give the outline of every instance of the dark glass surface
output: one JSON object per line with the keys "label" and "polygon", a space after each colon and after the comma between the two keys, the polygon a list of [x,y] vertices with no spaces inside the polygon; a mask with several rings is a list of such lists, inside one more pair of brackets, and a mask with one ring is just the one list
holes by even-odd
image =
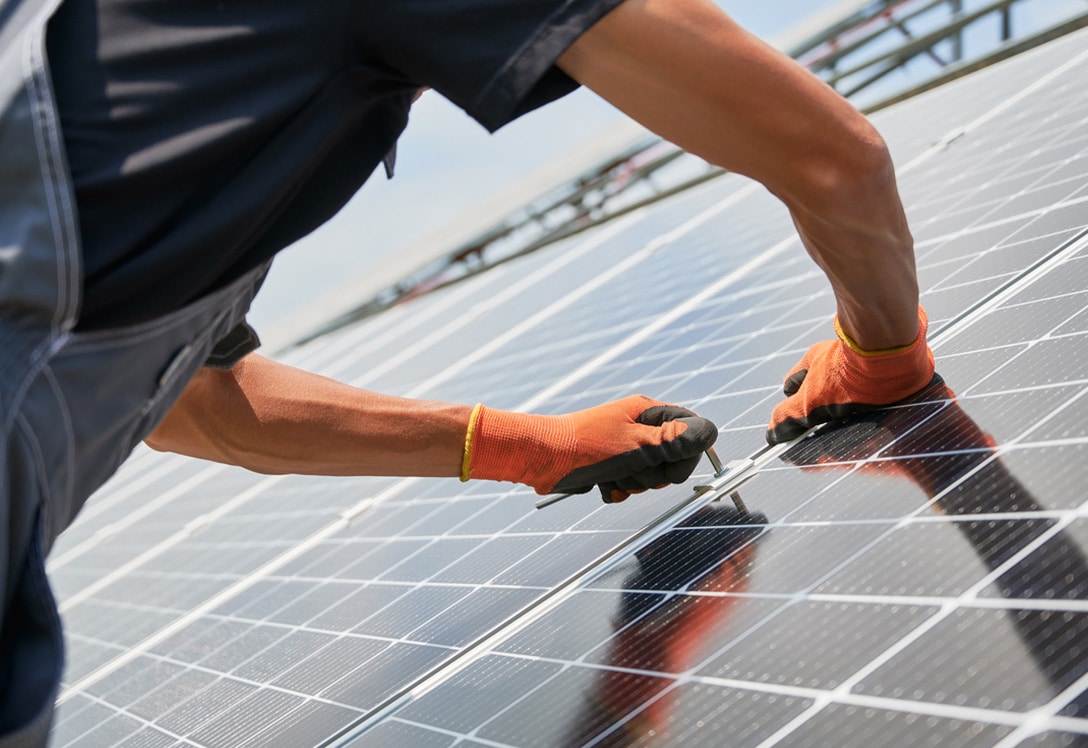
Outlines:
{"label": "dark glass surface", "polygon": [[[356,589],[345,596],[341,591],[333,599],[338,601],[330,607],[322,606],[310,610],[308,615],[302,618],[315,628],[340,631],[349,630],[359,622],[397,600],[407,592],[407,587],[374,583]],[[325,610],[320,615],[314,616],[314,610]]]}
{"label": "dark glass surface", "polygon": [[160,716],[204,690],[213,686],[217,681],[216,676],[206,672],[186,671],[176,677],[167,681],[148,693],[145,697],[128,706],[128,711],[136,716],[151,720],[157,720]]}
{"label": "dark glass surface", "polygon": [[943,618],[902,652],[861,682],[855,689],[860,693],[921,701],[1013,711],[1021,711],[1042,706],[1088,671],[1088,614],[1067,611],[964,608]]}
{"label": "dark glass surface", "polygon": [[1027,738],[1019,744],[1025,748],[1083,748],[1088,745],[1088,736],[1082,734],[1053,731],[1047,731]]}
{"label": "dark glass surface", "polygon": [[1049,600],[1059,599],[1074,600],[1084,600],[1088,598],[1088,522],[1079,518],[1057,533],[1053,533],[1043,544],[1034,548],[1029,556],[1003,573],[994,583],[982,592],[1024,599]]}
{"label": "dark glass surface", "polygon": [[740,643],[730,647],[700,668],[700,675],[744,681],[829,690],[834,688],[936,612],[936,608],[924,606],[868,604],[806,601],[785,608],[758,627]]}
{"label": "dark glass surface", "polygon": [[[581,745],[552,720],[536,724],[543,714],[578,712],[597,693],[636,694],[611,722],[647,731],[616,744],[630,745],[667,734],[677,744],[706,738],[707,705],[688,718],[671,705],[674,691],[748,683],[774,689],[773,697],[801,705],[760,739],[781,728],[813,702],[800,696],[846,689],[851,694],[901,702],[901,710],[832,703],[790,730],[790,745],[872,745],[876,735],[895,744],[989,745],[1011,732],[1002,714],[1041,707],[1076,682],[1088,670],[1088,612],[1017,608],[1015,599],[1056,599],[1055,583],[1078,575],[1081,523],[1066,527],[1013,473],[996,447],[1018,437],[1067,401],[1075,388],[1049,388],[959,400],[941,380],[902,407],[825,428],[790,451],[779,464],[740,486],[740,495],[759,515],[744,515],[727,504],[705,506],[616,565],[496,649],[569,665],[558,674],[549,671],[516,690],[524,697],[498,701],[478,725],[427,722],[509,745]],[[918,714],[906,705],[919,702],[996,711],[994,721]],[[882,517],[842,520],[845,506],[894,504],[894,484],[911,490],[913,497]],[[970,607],[968,595],[985,593],[991,599],[1009,599],[1008,608]],[[791,496],[812,497],[803,506],[827,502],[827,515],[815,520]],[[432,703],[457,703],[463,696],[442,686],[429,694]],[[632,680],[609,689],[598,687],[618,674]],[[678,686],[673,678],[687,672],[697,683]],[[985,430],[970,413],[989,419],[994,428]],[[644,718],[668,731],[647,728]],[[414,712],[418,720],[441,719]]]}
{"label": "dark glass surface", "polygon": [[279,719],[273,718],[270,724],[259,725],[256,733],[248,736],[248,740],[235,745],[281,745],[286,746],[309,745],[315,735],[331,735],[360,717],[357,711],[325,703],[309,701],[289,713],[279,715]]}
{"label": "dark glass surface", "polygon": [[471,593],[446,610],[441,618],[434,619],[409,633],[413,639],[438,645],[463,646],[492,629],[539,597],[539,592],[535,590],[492,588],[482,588]]}
{"label": "dark glass surface", "polygon": [[130,663],[99,683],[92,689],[88,689],[88,693],[103,697],[112,703],[122,705],[128,705],[142,698],[185,670],[183,666],[146,657],[141,657]]}
{"label": "dark glass surface", "polygon": [[[325,647],[273,680],[272,685],[309,695],[318,695],[340,680],[353,677],[360,668],[365,668],[368,661],[390,646],[387,641],[354,637],[345,637],[331,642]],[[354,670],[348,670],[353,664],[357,665]]]}
{"label": "dark glass surface", "polygon": [[238,637],[222,643],[207,656],[197,660],[201,666],[224,672],[229,672],[285,638],[291,633],[291,629],[286,627],[276,627],[261,625],[253,625]]}
{"label": "dark glass surface", "polygon": [[514,537],[499,537],[483,541],[468,541],[474,548],[455,562],[449,564],[432,577],[433,581],[443,583],[485,583],[494,580],[505,571],[551,540],[546,536],[516,536]]}
{"label": "dark glass surface", "polygon": [[216,748],[235,748],[244,744],[257,733],[261,732],[292,712],[301,707],[305,700],[300,697],[274,690],[262,689],[224,713],[215,715],[214,719],[193,733],[193,737],[196,742]]}
{"label": "dark glass surface", "polygon": [[309,658],[335,640],[335,635],[305,631],[295,631],[246,661],[232,672],[246,679],[259,682],[265,682],[276,677],[294,664]]}
{"label": "dark glass surface", "polygon": [[416,721],[461,733],[468,732],[487,718],[526,696],[561,670],[561,666],[550,663],[499,656],[489,656],[475,662],[449,679],[440,689],[426,693],[417,700],[400,710],[398,715],[403,719]]}
{"label": "dark glass surface", "polygon": [[352,631],[356,633],[378,636],[399,637],[414,630],[437,616],[441,616],[451,606],[471,593],[470,588],[430,586],[412,590],[384,608],[363,619]]}
{"label": "dark glass surface", "polygon": [[[618,590],[580,590],[544,616],[534,625],[520,632],[498,646],[500,651],[552,659],[575,660],[596,647],[612,635],[614,625],[608,616],[601,615],[602,611],[614,611],[619,607],[621,595],[628,594]],[[664,595],[649,593],[636,594],[640,599],[640,604],[650,607],[664,599]]]}
{"label": "dark glass surface", "polygon": [[836,746],[862,748],[879,745],[894,746],[915,746],[968,747],[993,745],[1012,731],[1010,727],[963,719],[952,719],[914,713],[851,705],[830,704],[790,735],[790,744],[798,746]]}
{"label": "dark glass surface", "polygon": [[360,739],[347,743],[348,746],[373,746],[377,748],[445,748],[454,744],[456,738],[420,727],[391,720],[380,725]]}
{"label": "dark glass surface", "polygon": [[448,539],[439,538],[424,544],[422,548],[390,568],[380,576],[385,580],[396,581],[421,582],[443,572],[479,547],[479,541],[464,538]]}
{"label": "dark glass surface", "polygon": [[530,746],[581,745],[615,729],[617,723],[628,719],[639,720],[637,714],[647,699],[658,697],[671,683],[663,678],[635,673],[596,670],[574,666],[562,671],[475,731],[478,737],[508,744]]}
{"label": "dark glass surface", "polygon": [[385,649],[375,657],[366,661],[362,668],[356,669],[323,692],[322,697],[334,702],[367,710],[374,708],[401,690],[402,684],[414,682],[440,663],[449,659],[454,651],[441,647],[403,643],[397,643]]}
{"label": "dark glass surface", "polygon": [[222,677],[181,703],[174,705],[156,719],[156,723],[176,734],[185,734],[192,732],[229,713],[258,690],[257,686]]}

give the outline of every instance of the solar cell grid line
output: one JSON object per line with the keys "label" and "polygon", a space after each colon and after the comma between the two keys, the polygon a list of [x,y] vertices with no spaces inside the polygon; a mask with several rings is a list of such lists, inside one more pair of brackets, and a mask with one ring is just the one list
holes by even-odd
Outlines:
{"label": "solar cell grid line", "polygon": [[[1000,232],[991,236],[1000,251],[1003,244],[1013,245],[1018,235],[1025,236],[1029,229],[1034,228],[1033,221],[1040,216],[1029,215],[1009,226],[999,226]],[[1000,277],[995,276],[985,283],[981,283],[977,288],[966,290],[959,288],[952,288],[951,300],[960,305],[965,301],[964,297],[975,295],[979,298],[983,296],[995,285],[1001,281]],[[935,303],[934,297],[927,291],[924,301],[932,317],[952,316],[952,308],[956,312],[961,311],[962,307],[953,308],[941,303]],[[964,260],[965,264],[973,263],[977,272],[982,275],[981,270],[991,262],[983,257],[989,250],[981,249],[971,258]],[[769,397],[775,397],[770,388],[766,391]],[[927,268],[924,263],[920,269],[924,275]],[[823,320],[819,320],[816,325],[824,325]],[[787,361],[783,364],[788,366],[792,362]],[[729,422],[719,422],[727,426]],[[1037,257],[1030,257],[1032,262]],[[771,374],[769,379],[777,375]],[[804,349],[799,347],[799,353]],[[762,427],[754,424],[756,428]]]}
{"label": "solar cell grid line", "polygon": [[[141,651],[157,644],[166,637],[174,633],[174,629],[183,625],[188,619],[197,619],[202,611],[211,610],[221,602],[236,596],[240,590],[247,588],[252,583],[252,579],[265,572],[258,570],[205,601],[180,619],[132,647],[127,649],[122,656],[116,657],[78,683],[70,684],[58,700],[62,704],[75,693],[97,682],[136,657],[140,655]],[[306,541],[286,551],[264,565],[264,569],[274,568],[293,559],[296,554],[306,550]],[[340,524],[334,523],[324,527],[322,531],[306,539],[312,543],[314,537],[335,533]],[[367,503],[376,499],[368,499],[356,505],[354,511],[363,511]],[[347,523],[350,519],[350,513],[343,513],[338,523]],[[399,489],[402,485],[393,490]]]}
{"label": "solar cell grid line", "polygon": [[[347,381],[375,387],[391,386],[404,390],[406,374],[410,385],[418,384],[421,375],[415,372],[422,368],[422,379],[426,378],[428,372],[437,373],[447,365],[451,356],[465,353],[464,348],[457,348],[454,342],[432,335],[430,346],[418,346],[411,367],[407,370],[403,367],[393,372],[389,379],[374,378],[374,367],[381,366],[383,370],[388,366],[382,359],[356,362],[344,371]],[[543,305],[540,300],[562,297],[572,290],[570,278],[559,275],[552,270],[534,283],[531,293],[517,294],[506,300],[506,311],[514,318],[524,319],[538,313]],[[476,288],[473,294],[485,297],[460,316],[462,323],[453,325],[455,329],[469,324],[493,328],[495,336],[506,332],[505,328],[498,326],[494,316],[482,313],[495,307],[494,300],[487,298],[487,289]],[[520,259],[517,265],[523,273],[526,265],[531,267],[545,257],[551,257],[550,263],[557,269],[566,263],[564,256],[569,253],[571,245],[586,240],[578,238],[564,241],[556,247],[529,257]],[[685,201],[682,212],[697,213],[715,199],[727,199],[732,185],[720,181],[702,192],[699,200]],[[615,251],[609,250],[582,257],[578,268],[585,277],[606,271],[616,260]],[[645,227],[654,223],[655,211],[642,211],[638,225],[643,228],[638,235],[632,234],[626,239],[633,244],[641,245],[647,235]],[[617,228],[605,228],[609,235],[629,224],[625,221]],[[589,241],[590,246],[601,243],[600,238]],[[468,287],[472,289],[479,279],[474,278]],[[486,330],[481,329],[478,337],[486,337]],[[366,376],[357,377],[354,370]],[[545,294],[550,289],[551,297]]]}
{"label": "solar cell grid line", "polygon": [[218,469],[210,469],[210,472],[213,472]]}
{"label": "solar cell grid line", "polygon": [[[448,347],[459,353],[465,350],[467,342],[471,353],[457,356],[452,364],[446,359],[435,375],[413,387],[408,393],[417,396],[422,393],[444,399],[457,399],[452,389],[457,387],[457,380],[473,383],[473,392],[487,391],[488,379],[473,377],[477,369],[492,369],[491,356],[510,345],[528,348],[531,356],[536,354],[535,346],[542,335],[547,340],[570,329],[569,320],[594,319],[593,310],[614,304],[613,298],[638,299],[637,292],[644,290],[648,277],[661,277],[651,273],[647,265],[658,267],[669,264],[668,255],[661,250],[669,242],[652,234],[650,239],[632,236],[637,251],[626,250],[617,259],[609,260],[604,268],[591,278],[574,286],[535,316],[510,326],[503,324],[502,315],[496,315],[491,324],[502,324],[503,332],[482,345],[469,342],[481,333],[475,330],[463,330],[465,341],[451,340]],[[748,202],[761,196],[759,189],[752,185],[747,185],[724,199],[703,209],[680,224],[671,226],[664,236],[677,237],[703,229],[709,220],[739,202]],[[672,289],[673,298],[687,297],[702,284],[708,284],[717,276],[714,272],[689,280],[686,288]],[[666,310],[670,306],[664,293],[654,296],[654,302]],[[548,377],[537,368],[529,381],[548,381]],[[586,353],[576,350],[574,354],[589,357]],[[378,379],[374,384],[381,387],[384,380]],[[537,367],[549,362],[536,360]],[[614,249],[621,247],[613,240]],[[540,325],[546,320],[548,327]]]}

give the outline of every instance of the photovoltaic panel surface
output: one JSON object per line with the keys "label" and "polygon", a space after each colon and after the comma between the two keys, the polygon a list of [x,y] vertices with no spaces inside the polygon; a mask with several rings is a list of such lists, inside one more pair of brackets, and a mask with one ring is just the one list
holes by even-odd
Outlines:
{"label": "photovoltaic panel surface", "polygon": [[[445,480],[265,477],[143,452],[132,459],[57,544],[49,563],[68,633],[69,658],[54,745],[650,745],[871,745],[876,744],[1075,745],[1088,733],[1085,656],[1085,399],[1088,130],[1088,37],[1080,34],[877,115],[899,166],[942,383],[894,410],[823,429],[789,449],[762,450],[763,431],[782,376],[811,343],[828,336],[833,297],[793,235],[787,214],[761,189],[732,176],[291,352],[288,362],[380,391],[558,413],[639,391],[696,408],[722,427],[717,450],[726,461],[756,457],[716,480],[704,465],[691,483],[714,483],[712,492],[677,486],[610,507],[587,495],[535,512],[532,491],[518,486]],[[750,512],[714,499],[737,491]]]}

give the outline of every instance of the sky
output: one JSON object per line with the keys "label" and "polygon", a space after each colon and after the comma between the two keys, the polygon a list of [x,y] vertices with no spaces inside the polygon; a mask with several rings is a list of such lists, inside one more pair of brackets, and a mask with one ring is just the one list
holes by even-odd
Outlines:
{"label": "sky", "polygon": [[[303,308],[340,289],[347,280],[360,275],[384,259],[455,221],[459,215],[482,203],[559,156],[601,135],[624,116],[589,92],[581,90],[512,123],[492,135],[436,93],[428,92],[414,105],[408,127],[399,140],[396,178],[387,181],[380,168],[335,218],[279,255],[249,315],[258,330],[269,330]],[[747,29],[767,38],[834,4],[837,0],[719,0],[719,4]],[[1056,17],[1074,7],[1083,10],[1084,0],[1035,0],[1036,5]]]}

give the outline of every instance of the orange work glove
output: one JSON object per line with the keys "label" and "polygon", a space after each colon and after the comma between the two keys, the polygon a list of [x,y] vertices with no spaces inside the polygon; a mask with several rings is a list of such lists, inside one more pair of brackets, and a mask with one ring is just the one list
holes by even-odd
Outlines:
{"label": "orange work glove", "polygon": [[927,318],[923,309],[919,306],[919,333],[914,342],[901,348],[871,352],[862,350],[842,330],[836,317],[835,324],[837,339],[814,344],[785,379],[783,389],[788,398],[775,408],[766,435],[768,443],[773,445],[799,436],[814,425],[860,413],[869,412],[907,397],[928,385],[934,375],[934,357],[926,341]]}
{"label": "orange work glove", "polygon": [[663,403],[638,395],[574,413],[552,416],[521,414],[475,406],[468,428],[461,477],[510,481],[529,485],[542,495],[554,492],[584,493],[598,485],[605,503],[620,502],[633,493],[686,480],[698,464],[701,454],[716,441],[717,426],[683,407]]}

